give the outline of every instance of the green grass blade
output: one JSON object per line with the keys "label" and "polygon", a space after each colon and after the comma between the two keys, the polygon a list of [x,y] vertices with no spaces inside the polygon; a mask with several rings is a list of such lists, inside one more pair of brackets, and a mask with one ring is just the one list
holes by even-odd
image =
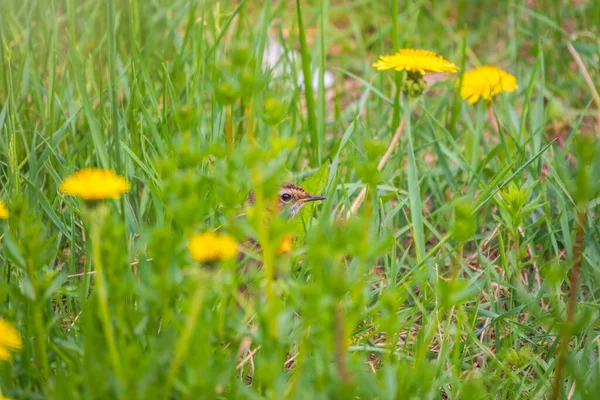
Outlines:
{"label": "green grass blade", "polygon": [[296,0],[296,12],[298,23],[300,46],[300,50],[302,66],[303,82],[303,87],[305,96],[307,111],[308,130],[311,139],[312,153],[311,159],[313,163],[321,164],[321,139],[318,134],[316,123],[315,110],[316,109],[312,84],[312,75],[310,61],[310,53],[307,42],[304,22],[301,9],[300,0]]}

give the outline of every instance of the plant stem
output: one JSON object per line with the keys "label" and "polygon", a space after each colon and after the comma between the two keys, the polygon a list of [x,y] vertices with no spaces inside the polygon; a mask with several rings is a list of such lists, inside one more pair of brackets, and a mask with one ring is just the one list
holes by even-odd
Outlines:
{"label": "plant stem", "polygon": [[513,234],[513,238],[515,255],[515,273],[518,281],[521,282],[521,274],[520,253],[521,255],[520,248],[520,237],[519,233],[518,228],[518,226]]}
{"label": "plant stem", "polygon": [[[265,272],[266,286],[266,296],[267,304],[273,304],[275,297],[273,289],[273,282],[275,274],[274,267],[274,252],[272,247],[269,232],[269,223],[267,219],[263,219],[260,223],[258,229],[258,236],[262,251],[263,260],[263,267]],[[262,193],[256,192],[256,204],[259,210],[265,210],[268,208],[264,206],[264,198]],[[273,329],[272,333],[275,333],[276,325],[273,323],[272,327]]]}
{"label": "plant stem", "polygon": [[411,128],[411,105],[408,100],[407,96],[403,96],[403,107],[406,120],[408,144],[407,149],[408,158],[407,169],[408,191],[413,238],[415,246],[417,259],[420,263],[425,257],[425,241],[423,225],[422,205],[415,154],[413,143],[413,134]]}
{"label": "plant stem", "polygon": [[184,358],[188,350],[191,338],[196,326],[198,317],[202,308],[206,292],[206,284],[204,275],[200,275],[197,279],[196,289],[193,296],[190,309],[186,319],[186,324],[177,344],[174,357],[168,372],[164,389],[164,398],[167,399],[171,398],[171,387],[177,375],[180,365]]}
{"label": "plant stem", "polygon": [[[262,267],[265,272],[265,293],[268,318],[266,318],[267,328],[267,334],[270,340],[276,340],[277,336],[277,311],[276,302],[277,298],[273,286],[275,275],[275,248],[272,242],[270,234],[270,219],[262,217],[257,223],[257,235],[260,245],[262,256]],[[260,177],[262,173],[256,168],[254,172],[256,178],[254,179],[255,195],[255,207],[258,212],[263,215],[269,208],[276,209],[277,205],[276,203],[268,205],[267,201],[265,198]]]}
{"label": "plant stem", "polygon": [[254,118],[254,113],[252,109],[252,104],[251,100],[249,100],[249,104],[246,106],[245,111],[246,119],[245,117],[246,123],[246,134],[248,139],[248,143],[253,144],[255,143],[255,133],[254,129],[255,125]]}
{"label": "plant stem", "polygon": [[470,162],[471,172],[475,175],[478,168],[481,140],[482,137],[484,106],[482,101],[477,107],[476,120],[475,132],[472,140],[473,140],[470,157]]}
{"label": "plant stem", "polygon": [[83,274],[81,278],[82,279],[82,283],[80,297],[80,308],[83,309],[86,303],[88,298],[91,279],[90,268],[92,261],[87,256],[84,262],[84,267]]}
{"label": "plant stem", "polygon": [[340,301],[336,304],[335,313],[335,354],[337,371],[341,382],[344,383],[348,382],[349,376],[346,367],[346,352],[347,344],[344,332],[345,322],[345,315],[342,301]]}
{"label": "plant stem", "polygon": [[45,388],[47,388],[49,384],[50,373],[47,354],[46,339],[44,328],[43,303],[38,297],[42,294],[35,288],[36,294],[36,300],[33,306],[34,343],[35,351],[35,366],[41,370]]}
{"label": "plant stem", "polygon": [[27,264],[27,274],[34,292],[35,296],[32,306],[33,312],[34,346],[35,351],[34,356],[34,363],[37,369],[41,370],[44,386],[46,389],[48,387],[50,374],[49,369],[47,354],[46,339],[45,341],[44,318],[42,292],[39,287],[37,278],[36,269],[32,259],[28,259]]}
{"label": "plant stem", "polygon": [[584,241],[585,237],[585,223],[587,216],[587,204],[578,207],[576,222],[576,232],[575,241],[573,245],[573,265],[571,269],[569,284],[569,292],[567,306],[566,317],[564,325],[559,338],[558,359],[555,371],[553,390],[551,400],[558,400],[562,391],[564,368],[570,340],[572,335],[573,323],[575,315],[579,282],[579,278],[581,271]]}
{"label": "plant stem", "polygon": [[460,242],[457,246],[454,261],[452,267],[451,276],[451,280],[454,281],[458,275],[458,274],[460,270],[463,253],[464,247],[464,243]]}
{"label": "plant stem", "polygon": [[233,105],[228,105],[230,106],[226,106],[225,129],[226,141],[228,149],[231,152],[233,145],[233,120],[232,122],[233,114]]}
{"label": "plant stem", "polygon": [[100,228],[102,223],[100,210],[102,206],[97,206],[91,213],[90,227],[92,246],[92,253],[96,272],[95,277],[96,283],[95,288],[98,298],[98,302],[99,312],[103,328],[107,343],[110,358],[116,375],[120,383],[124,385],[124,382],[119,355],[111,320],[108,302],[108,293],[105,279],[100,247],[101,235]]}
{"label": "plant stem", "polygon": [[[392,122],[392,131],[397,129],[400,119],[400,94],[402,90],[402,86],[403,74],[399,72],[394,72],[395,89]],[[392,0],[391,5],[391,31],[392,47],[395,51],[400,49],[398,19],[399,21],[399,9],[397,0]]]}
{"label": "plant stem", "polygon": [[[390,143],[386,152],[379,163],[377,168],[380,172],[387,163],[398,144],[406,122],[406,115],[404,115]],[[350,209],[347,213],[346,218],[350,218],[351,215],[356,212],[364,200],[366,195],[367,188],[365,186],[361,191],[357,197],[352,204]]]}

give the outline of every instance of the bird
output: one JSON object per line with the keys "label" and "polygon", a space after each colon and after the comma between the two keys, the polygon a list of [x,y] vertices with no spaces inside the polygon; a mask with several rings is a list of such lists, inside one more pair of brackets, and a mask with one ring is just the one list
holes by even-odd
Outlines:
{"label": "bird", "polygon": [[[280,185],[277,196],[277,214],[291,220],[305,204],[316,201],[323,201],[327,197],[310,194],[302,187],[292,183],[284,183]],[[252,341],[251,337],[247,335],[240,343],[238,350],[238,357],[247,353],[251,345]],[[253,237],[247,237],[245,243],[244,248],[251,250],[255,253],[259,253],[260,249],[260,245]],[[246,263],[242,270],[243,274],[246,275],[251,267],[259,269],[263,266],[260,260],[250,258]],[[248,291],[248,282],[244,281],[238,288],[243,299],[249,300],[252,296]],[[255,195],[252,190],[248,195],[246,200],[242,208],[244,215],[247,206],[255,206]],[[250,256],[243,250],[238,253],[238,264]],[[255,331],[256,328],[251,324],[250,331]],[[267,206],[267,213],[272,214],[273,210],[270,210]],[[250,374],[248,378],[252,379]]]}
{"label": "bird", "polygon": [[[305,204],[316,201],[324,201],[326,197],[308,193],[305,189],[298,185],[287,182],[280,185],[277,196],[277,214],[287,219],[293,218]],[[247,237],[245,243],[244,248],[252,251],[256,253],[260,250],[260,245],[253,237]],[[242,208],[244,214],[247,207],[255,205],[255,195],[252,190],[248,195],[246,200]],[[256,260],[249,261],[244,268],[245,273],[251,265],[260,268],[262,264]],[[238,262],[242,261],[249,255],[243,250],[238,253]],[[267,213],[272,214],[274,211],[267,208]]]}

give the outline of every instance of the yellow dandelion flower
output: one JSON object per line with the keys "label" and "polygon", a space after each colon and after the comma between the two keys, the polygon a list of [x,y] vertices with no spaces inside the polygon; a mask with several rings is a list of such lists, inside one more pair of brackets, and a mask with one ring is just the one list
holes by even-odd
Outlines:
{"label": "yellow dandelion flower", "polygon": [[8,219],[9,215],[9,213],[4,202],[0,200],[0,219]]}
{"label": "yellow dandelion flower", "polygon": [[11,353],[19,350],[22,346],[22,341],[20,336],[18,332],[11,324],[4,320],[0,318],[0,362],[5,361],[9,361],[12,360]]}
{"label": "yellow dandelion flower", "polygon": [[87,201],[100,200],[110,198],[117,199],[130,190],[130,184],[126,179],[116,174],[112,171],[98,168],[87,168],[79,171],[65,179],[61,184],[59,190],[66,195],[75,196]]}
{"label": "yellow dandelion flower", "polygon": [[223,235],[219,235],[213,232],[205,232],[207,233],[197,234],[191,237],[188,244],[188,248],[192,259],[203,262],[212,262],[220,260],[228,260],[234,258],[237,254],[237,244],[235,240],[229,236]]}
{"label": "yellow dandelion flower", "polygon": [[277,254],[291,253],[293,246],[293,236],[289,235],[286,235],[282,240],[279,245],[276,251]]}
{"label": "yellow dandelion flower", "polygon": [[[492,66],[482,66],[464,73],[462,79],[462,83],[460,87],[460,96],[471,104],[476,103],[482,96],[485,100],[489,100],[494,96],[503,92],[514,92],[518,87],[515,77],[503,70]],[[460,83],[460,81],[457,81],[457,88]]]}
{"label": "yellow dandelion flower", "polygon": [[457,72],[459,67],[433,52],[425,50],[407,49],[402,49],[392,55],[384,55],[380,56],[379,60],[371,65],[379,70],[384,70],[393,69],[397,71],[405,71],[418,73],[422,75],[433,72]]}

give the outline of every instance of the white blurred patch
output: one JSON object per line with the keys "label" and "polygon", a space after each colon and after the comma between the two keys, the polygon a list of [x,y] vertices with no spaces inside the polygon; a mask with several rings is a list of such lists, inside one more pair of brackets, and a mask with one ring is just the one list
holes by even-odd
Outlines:
{"label": "white blurred patch", "polygon": [[[298,75],[298,85],[303,88],[304,82],[304,76],[302,72],[301,57],[299,53],[293,50],[286,53],[283,47],[277,42],[273,41],[269,41],[266,46],[263,58],[263,69],[270,69],[274,76],[292,75],[293,71],[292,66],[293,62]],[[332,87],[334,83],[334,75],[329,71],[325,69],[324,76],[324,88],[328,89]],[[314,90],[318,90],[319,84],[319,75],[320,71],[317,67],[312,74],[311,84]]]}

